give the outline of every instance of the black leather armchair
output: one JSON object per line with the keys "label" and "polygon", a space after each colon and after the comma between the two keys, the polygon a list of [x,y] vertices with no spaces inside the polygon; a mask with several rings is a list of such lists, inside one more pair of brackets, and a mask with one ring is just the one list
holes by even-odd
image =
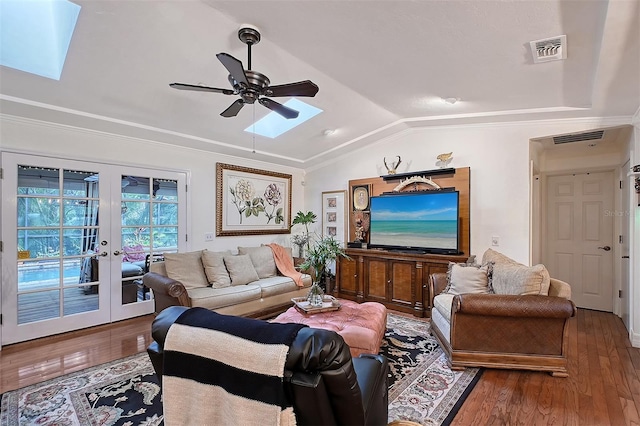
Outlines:
{"label": "black leather armchair", "polygon": [[[294,408],[298,425],[386,425],[388,414],[388,360],[382,355],[362,355],[357,358],[352,358],[348,346],[340,335],[332,331],[312,328],[302,328],[290,348],[285,365],[285,390]],[[161,380],[163,369],[163,346],[169,328],[187,307],[171,306],[159,313],[152,325],[152,336],[154,340],[147,350],[157,375]]]}

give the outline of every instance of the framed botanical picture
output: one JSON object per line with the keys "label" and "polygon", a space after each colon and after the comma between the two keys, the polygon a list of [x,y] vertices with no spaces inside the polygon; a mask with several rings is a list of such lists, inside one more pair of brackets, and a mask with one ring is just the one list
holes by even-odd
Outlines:
{"label": "framed botanical picture", "polygon": [[216,236],[254,235],[267,234],[290,233],[291,211],[291,191],[292,175],[221,163],[216,163]]}
{"label": "framed botanical picture", "polygon": [[344,244],[348,237],[348,226],[346,220],[348,208],[347,204],[348,202],[347,191],[330,191],[322,193],[322,236],[325,237],[329,236],[333,237],[338,241]]}

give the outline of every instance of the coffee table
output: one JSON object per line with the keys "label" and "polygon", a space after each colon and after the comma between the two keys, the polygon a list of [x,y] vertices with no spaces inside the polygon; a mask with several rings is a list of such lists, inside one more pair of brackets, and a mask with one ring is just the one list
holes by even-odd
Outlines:
{"label": "coffee table", "polygon": [[352,357],[356,357],[364,353],[378,354],[379,350],[386,328],[387,311],[385,306],[376,302],[359,303],[343,299],[339,299],[341,306],[339,310],[312,314],[305,314],[292,307],[272,320],[272,322],[285,323],[301,323],[310,327],[326,329],[334,331],[341,335],[350,348]]}

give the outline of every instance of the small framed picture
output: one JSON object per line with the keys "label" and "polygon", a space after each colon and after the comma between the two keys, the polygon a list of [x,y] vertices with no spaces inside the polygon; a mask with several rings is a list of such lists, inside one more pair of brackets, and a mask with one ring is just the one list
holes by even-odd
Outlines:
{"label": "small framed picture", "polygon": [[341,191],[330,191],[322,193],[322,231],[323,237],[332,237],[344,245],[347,239],[347,222],[346,222],[348,207],[348,197],[346,189]]}
{"label": "small framed picture", "polygon": [[369,186],[367,185],[352,186],[352,195],[353,211],[363,211],[368,210],[369,206]]}

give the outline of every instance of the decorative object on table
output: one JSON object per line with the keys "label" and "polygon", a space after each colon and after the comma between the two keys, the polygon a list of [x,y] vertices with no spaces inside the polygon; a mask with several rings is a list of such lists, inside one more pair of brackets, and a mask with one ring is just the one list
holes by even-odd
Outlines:
{"label": "decorative object on table", "polygon": [[397,170],[397,168],[400,164],[401,162],[401,158],[400,156],[396,156],[396,160],[392,162],[390,162],[391,166],[390,167],[387,163],[386,157],[383,157],[383,162],[387,170],[388,174],[396,174]]}
{"label": "decorative object on table", "polygon": [[313,273],[313,283],[309,292],[310,296],[316,294],[318,290],[322,290],[322,285],[330,276],[329,265],[339,257],[343,257],[349,259],[340,243],[332,237],[322,237],[316,240],[307,251],[304,262],[299,266],[303,270],[311,268]]}
{"label": "decorative object on table", "polygon": [[352,186],[352,196],[353,210],[360,211],[364,211],[368,209],[369,205],[369,185],[360,185],[358,186]]}
{"label": "decorative object on table", "polygon": [[322,236],[325,237],[329,236],[334,238],[342,244],[348,239],[347,234],[347,227],[345,221],[347,210],[347,202],[346,204],[347,191],[343,190],[341,191],[330,191],[322,192]]}
{"label": "decorative object on table", "polygon": [[276,97],[314,97],[319,90],[318,86],[309,80],[279,85],[270,86],[270,81],[265,75],[258,72],[252,67],[251,58],[251,47],[259,43],[261,39],[261,35],[258,29],[252,25],[244,24],[238,31],[238,37],[242,43],[247,44],[248,56],[248,67],[246,71],[241,61],[226,53],[220,53],[216,55],[222,64],[229,72],[228,79],[234,89],[226,89],[179,83],[171,83],[170,87],[177,89],[218,93],[226,95],[239,95],[241,96],[219,115],[227,118],[236,116],[245,104],[253,104],[257,101],[262,105],[288,119],[298,118],[298,111],[283,105],[265,96]]}
{"label": "decorative object on table", "polygon": [[368,212],[357,211],[353,213],[353,217],[355,225],[355,242],[361,243],[366,242],[367,235],[369,228],[370,222],[370,218]]}
{"label": "decorative object on table", "polygon": [[340,301],[332,296],[328,295],[324,295],[320,297],[320,302],[314,305],[306,298],[302,297],[293,298],[291,299],[294,304],[295,308],[299,311],[305,314],[310,314],[326,312],[339,310],[341,306]]}
{"label": "decorative object on table", "polygon": [[303,257],[303,250],[305,247],[308,251],[310,238],[309,225],[315,223],[317,219],[317,215],[311,211],[304,212],[298,211],[292,222],[292,225],[304,225],[306,231],[300,236],[294,235],[292,240],[298,247],[299,253],[299,257]]}
{"label": "decorative object on table", "polygon": [[438,161],[435,164],[441,168],[445,168],[449,165],[453,158],[453,152],[448,152],[450,153],[445,153],[441,154],[436,157]]}
{"label": "decorative object on table", "polygon": [[220,163],[216,163],[216,236],[255,235],[285,233],[290,233],[291,191],[292,175]]}

